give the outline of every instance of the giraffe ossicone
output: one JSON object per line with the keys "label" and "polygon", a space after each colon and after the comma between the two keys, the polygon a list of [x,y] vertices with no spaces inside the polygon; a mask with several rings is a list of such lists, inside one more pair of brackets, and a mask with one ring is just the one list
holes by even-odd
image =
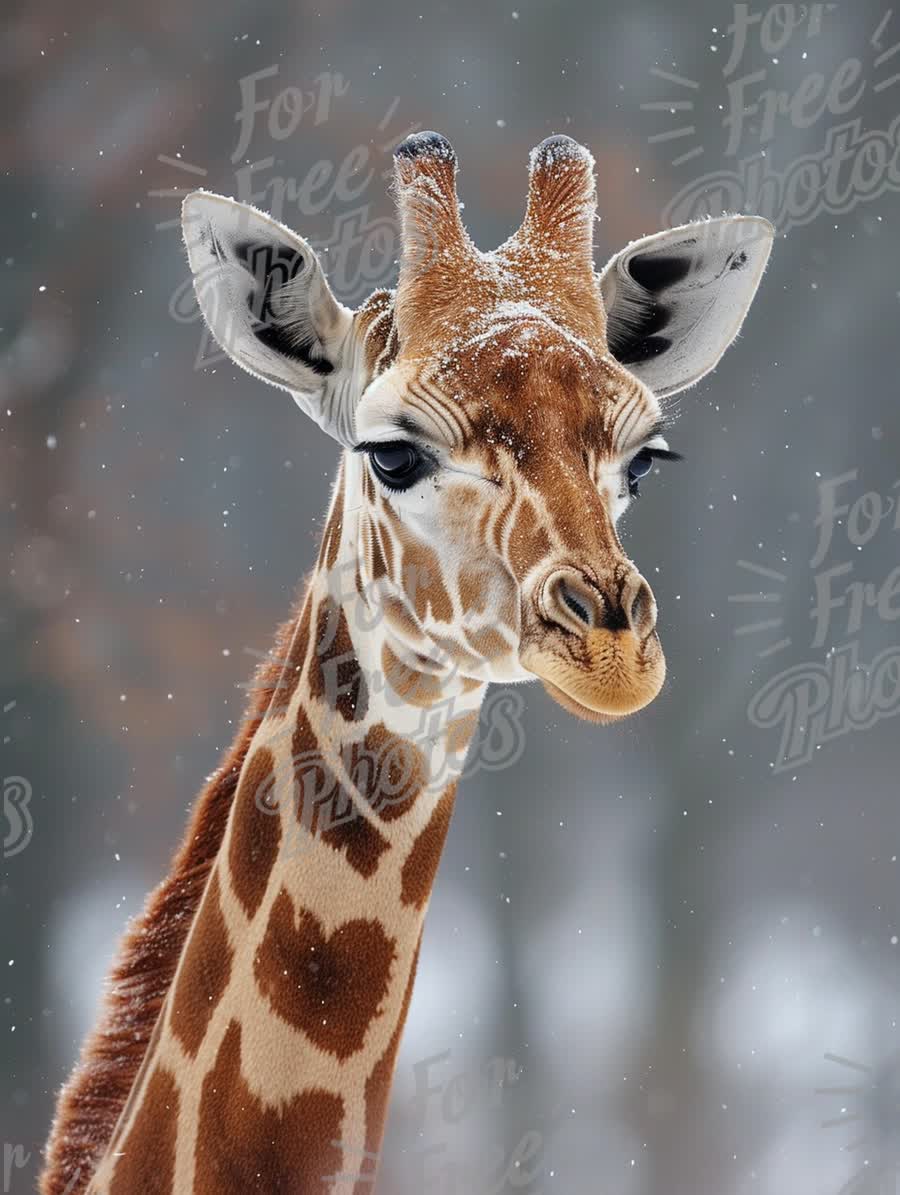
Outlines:
{"label": "giraffe ossicone", "polygon": [[455,790],[488,684],[540,679],[550,696],[581,718],[604,722],[638,711],[657,695],[666,677],[652,590],[622,549],[615,525],[655,463],[675,456],[665,440],[667,398],[708,374],[739,331],[767,262],[775,230],[759,217],[729,215],[633,241],[598,274],[593,263],[596,188],[592,155],[568,137],[550,137],[532,152],[525,215],[517,231],[493,253],[478,251],[463,224],[456,192],[457,159],[445,137],[420,132],[394,151],[402,249],[398,285],[350,311],[333,296],[317,255],[303,238],[249,205],[199,190],[183,201],[184,236],[199,305],[217,342],[239,366],[282,390],[344,449],[317,565],[261,672],[247,719],[229,754],[198,799],[184,844],[123,945],[103,1015],[60,1099],[41,1184],[42,1195],[166,1195],[236,1191],[361,1195],[372,1190],[395,1062],[412,991],[425,912],[452,814]]}

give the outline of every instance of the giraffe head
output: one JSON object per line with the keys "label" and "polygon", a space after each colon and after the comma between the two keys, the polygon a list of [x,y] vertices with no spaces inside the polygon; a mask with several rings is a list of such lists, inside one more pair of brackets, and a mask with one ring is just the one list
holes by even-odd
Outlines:
{"label": "giraffe head", "polygon": [[666,676],[653,591],[621,546],[615,526],[656,462],[674,458],[664,437],[666,400],[710,372],[739,330],[767,262],[775,230],[760,217],[732,216],[674,229],[630,243],[597,275],[592,261],[596,195],[592,156],[569,137],[550,137],[532,152],[525,218],[516,232],[494,253],[479,252],[463,227],[456,191],[457,158],[447,140],[432,132],[410,136],[395,152],[395,187],[401,225],[401,261],[397,292],[377,292],[355,314],[335,300],[314,250],[296,234],[253,208],[200,191],[184,204],[185,237],[200,306],[217,341],[242,368],[292,393],[298,405],[345,447],[343,507],[358,514],[356,585],[373,586],[398,653],[483,681],[539,678],[560,705],[588,719],[603,721],[634,712],[655,698]]}

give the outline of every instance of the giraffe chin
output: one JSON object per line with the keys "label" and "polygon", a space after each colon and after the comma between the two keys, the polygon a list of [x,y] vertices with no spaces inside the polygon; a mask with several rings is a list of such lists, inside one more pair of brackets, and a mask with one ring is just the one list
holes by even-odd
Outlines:
{"label": "giraffe chin", "polygon": [[528,647],[520,655],[522,665],[540,679],[547,694],[565,710],[587,721],[603,725],[619,721],[645,707],[658,695],[664,683],[666,672],[665,658],[655,632],[642,643],[633,633],[596,630],[585,636],[587,666],[581,666],[552,650]]}

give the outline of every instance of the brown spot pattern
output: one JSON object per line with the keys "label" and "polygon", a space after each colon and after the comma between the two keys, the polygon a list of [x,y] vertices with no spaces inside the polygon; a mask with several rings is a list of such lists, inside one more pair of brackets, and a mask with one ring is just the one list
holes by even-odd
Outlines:
{"label": "brown spot pattern", "polygon": [[434,882],[451,818],[457,785],[453,782],[441,796],[428,823],[418,836],[403,866],[401,874],[401,898],[403,903],[421,908],[426,904]]}
{"label": "brown spot pattern", "polygon": [[404,603],[398,599],[387,595],[383,601],[383,611],[386,621],[395,631],[413,642],[423,641],[423,634],[421,628]]}
{"label": "brown spot pattern", "polygon": [[360,1177],[353,1195],[370,1195],[377,1170],[377,1158],[383,1137],[389,1099],[398,1051],[410,1004],[417,970],[421,944],[421,931],[413,958],[397,1023],[386,1050],[367,1078],[365,1086],[365,1118],[366,1132],[365,1149],[367,1154],[359,1170]]}
{"label": "brown spot pattern", "polygon": [[533,567],[549,556],[553,549],[550,539],[540,521],[536,510],[531,502],[525,498],[519,507],[510,537],[508,550],[510,563],[517,578],[523,579]]}
{"label": "brown spot pattern", "polygon": [[381,526],[376,519],[371,518],[367,526],[370,552],[369,571],[373,580],[377,580],[382,577],[391,575],[393,567],[393,553],[389,534]]}
{"label": "brown spot pattern", "polygon": [[229,851],[229,865],[233,888],[248,917],[254,916],[265,894],[271,871],[277,857],[281,840],[280,818],[277,807],[272,806],[275,764],[272,754],[267,748],[258,748],[249,762],[237,793]]}
{"label": "brown spot pattern", "polygon": [[339,712],[345,721],[351,722],[364,719],[368,705],[368,687],[356,656],[343,609],[329,596],[320,603],[317,613],[315,639],[310,657],[309,676],[309,688],[312,696],[323,700],[328,707]]}
{"label": "brown spot pattern", "polygon": [[[334,1188],[330,1178],[340,1173],[342,1152],[339,1146],[344,1110],[342,1098],[318,1089],[307,1089],[281,1105],[266,1106],[250,1089],[241,1072],[241,1030],[236,1021],[228,1026],[213,1068],[203,1082],[197,1140],[193,1195],[228,1195],[255,1191],[259,1195],[326,1195]],[[129,1188],[128,1195],[143,1195],[142,1187]]]}
{"label": "brown spot pattern", "polygon": [[437,676],[412,670],[400,660],[386,642],[382,648],[382,665],[387,682],[403,700],[410,704],[422,707],[431,705],[441,697],[441,683]]}
{"label": "brown spot pattern", "polygon": [[348,862],[357,872],[368,879],[377,871],[381,854],[388,850],[390,845],[374,826],[360,813],[352,802],[337,813],[335,823],[320,831],[321,839],[334,850],[344,852]]}
{"label": "brown spot pattern", "polygon": [[209,886],[185,955],[174,991],[170,1015],[171,1028],[190,1055],[195,1056],[202,1042],[213,1014],[226,988],[230,975],[233,953],[220,905],[219,882],[215,871],[209,880]]}
{"label": "brown spot pattern", "polygon": [[460,570],[458,582],[458,588],[461,605],[465,613],[481,612],[485,606],[485,596],[487,585],[487,579],[485,575],[475,570],[463,566]]}
{"label": "brown spot pattern", "polygon": [[255,954],[254,971],[259,988],[274,1010],[285,1022],[304,1033],[316,1046],[343,1061],[362,1049],[368,1028],[378,1014],[389,987],[391,968],[395,958],[395,940],[388,938],[378,921],[358,919],[342,923],[328,938],[315,914],[303,908],[297,915],[288,892],[283,888],[273,905],[266,933]]}
{"label": "brown spot pattern", "polygon": [[149,1081],[140,1106],[116,1164],[109,1190],[111,1195],[173,1195],[175,1168],[179,1093],[173,1076],[159,1066]]}
{"label": "brown spot pattern", "polygon": [[473,711],[455,719],[448,724],[446,732],[446,748],[448,755],[453,756],[460,755],[465,753],[478,725],[479,719],[479,711]]}
{"label": "brown spot pattern", "polygon": [[502,553],[505,532],[508,520],[516,501],[515,491],[511,491],[505,499],[495,519],[491,533],[493,538],[494,546],[498,554]]}
{"label": "brown spot pattern", "polygon": [[510,652],[510,644],[498,631],[491,627],[485,627],[474,631],[464,630],[467,640],[475,652],[484,659],[489,660],[504,656]]}
{"label": "brown spot pattern", "polygon": [[[376,871],[382,855],[391,845],[365,817],[357,806],[353,794],[345,789],[325,760],[317,738],[305,714],[302,713],[292,739],[296,814],[300,824],[334,850],[344,852],[350,865],[367,879]],[[352,779],[353,773],[352,750],[344,747],[344,763]]]}
{"label": "brown spot pattern", "polygon": [[[430,637],[432,641],[440,650],[451,664],[459,671],[480,667],[481,661],[474,653],[469,651],[453,637],[432,633]],[[422,656],[423,661],[432,661],[435,657],[433,650],[431,656]]]}
{"label": "brown spot pattern", "polygon": [[491,520],[494,515],[494,508],[490,505],[486,505],[480,517],[478,527],[478,538],[481,542],[488,543],[491,527]]}
{"label": "brown spot pattern", "polygon": [[420,620],[425,620],[430,612],[437,621],[451,622],[453,618],[453,603],[442,579],[442,571],[436,554],[429,548],[405,534],[404,539],[403,566],[404,579],[407,591],[412,594],[416,613]]}
{"label": "brown spot pattern", "polygon": [[393,734],[380,722],[370,727],[365,739],[363,752],[356,752],[357,759],[351,762],[350,775],[370,806],[384,821],[393,821],[405,815],[410,810],[427,782],[427,767],[425,758],[414,744]]}

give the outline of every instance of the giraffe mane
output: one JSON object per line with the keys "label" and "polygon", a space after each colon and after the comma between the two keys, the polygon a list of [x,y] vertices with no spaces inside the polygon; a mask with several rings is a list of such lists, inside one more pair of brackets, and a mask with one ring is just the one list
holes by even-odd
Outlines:
{"label": "giraffe mane", "polygon": [[143,909],[130,923],[110,973],[100,1020],[83,1044],[79,1062],[61,1092],[40,1182],[40,1195],[80,1195],[111,1142],[118,1120],[143,1062],[223,838],[241,770],[249,745],[277,689],[301,603],[297,603],[291,617],[278,628],[275,647],[258,669],[244,722],[217,771],[211,776],[195,803],[188,827],[167,877],[150,893]]}

